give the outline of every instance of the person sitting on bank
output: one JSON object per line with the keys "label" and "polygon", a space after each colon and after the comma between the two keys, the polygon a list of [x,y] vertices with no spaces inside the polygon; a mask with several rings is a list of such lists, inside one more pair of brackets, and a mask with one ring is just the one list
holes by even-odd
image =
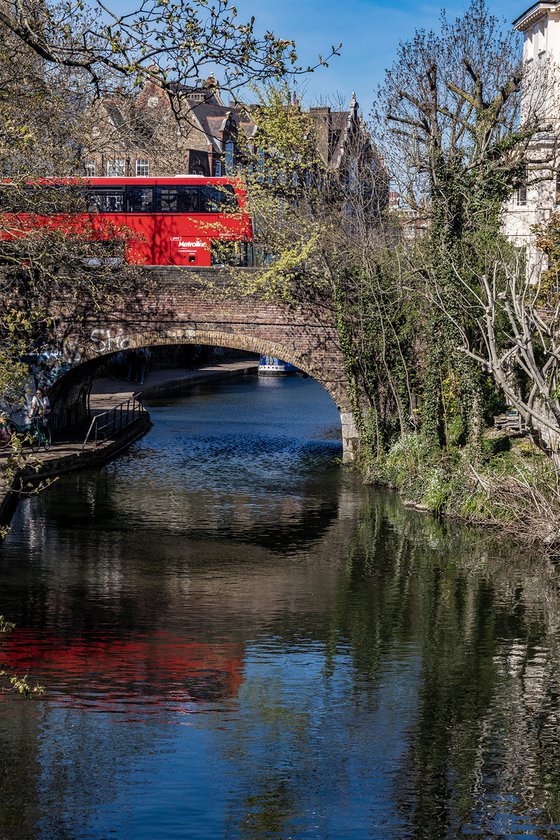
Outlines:
{"label": "person sitting on bank", "polygon": [[45,425],[51,412],[50,401],[42,388],[38,388],[31,402],[28,418],[30,421],[36,418],[41,419]]}

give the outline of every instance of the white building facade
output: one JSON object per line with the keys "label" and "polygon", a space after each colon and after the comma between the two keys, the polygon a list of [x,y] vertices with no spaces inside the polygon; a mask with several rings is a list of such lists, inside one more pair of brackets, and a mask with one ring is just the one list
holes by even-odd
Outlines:
{"label": "white building facade", "polygon": [[505,209],[504,222],[505,232],[515,243],[527,247],[529,272],[539,272],[541,267],[541,258],[534,246],[534,226],[546,222],[552,213],[560,210],[560,179],[558,145],[560,134],[560,2],[536,2],[512,23],[524,38],[523,56],[525,75],[520,119],[526,118],[530,111],[537,114],[544,130],[536,135],[528,156],[527,181],[516,190]]}

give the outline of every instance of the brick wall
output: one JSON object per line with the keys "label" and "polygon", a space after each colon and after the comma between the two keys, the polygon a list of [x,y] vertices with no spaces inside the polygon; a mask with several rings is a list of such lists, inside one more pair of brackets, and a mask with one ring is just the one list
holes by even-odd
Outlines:
{"label": "brick wall", "polygon": [[[82,363],[88,362],[83,371],[90,369],[95,360],[120,350],[144,346],[183,344],[216,345],[276,356],[293,364],[317,380],[327,390],[340,411],[345,460],[352,460],[357,446],[357,433],[352,415],[343,359],[332,312],[325,305],[301,306],[275,303],[252,296],[242,296],[237,290],[254,269],[232,269],[221,273],[216,269],[191,269],[165,267],[145,269],[146,291],[127,303],[126,311],[113,312],[88,324],[86,334],[80,337]],[[64,383],[61,379],[58,396],[62,407]]]}

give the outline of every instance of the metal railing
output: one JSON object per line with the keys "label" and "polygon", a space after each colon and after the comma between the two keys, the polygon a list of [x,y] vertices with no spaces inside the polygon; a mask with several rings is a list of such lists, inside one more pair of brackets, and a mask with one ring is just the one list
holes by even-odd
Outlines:
{"label": "metal railing", "polygon": [[146,412],[142,400],[142,392],[134,393],[128,400],[122,402],[111,409],[94,416],[92,420],[82,446],[82,452],[87,443],[92,441],[96,445],[119,433],[128,427],[141,415]]}

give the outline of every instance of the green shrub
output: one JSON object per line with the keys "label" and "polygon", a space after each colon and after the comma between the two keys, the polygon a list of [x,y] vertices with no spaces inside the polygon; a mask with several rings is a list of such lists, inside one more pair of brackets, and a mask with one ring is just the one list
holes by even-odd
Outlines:
{"label": "green shrub", "polygon": [[482,453],[484,457],[491,458],[501,453],[510,451],[511,447],[511,438],[507,435],[500,435],[492,438],[484,438],[482,446]]}
{"label": "green shrub", "polygon": [[427,473],[426,481],[424,485],[425,489],[422,499],[423,503],[432,511],[438,514],[443,512],[450,496],[451,490],[451,484],[443,469],[437,467],[432,469]]}

